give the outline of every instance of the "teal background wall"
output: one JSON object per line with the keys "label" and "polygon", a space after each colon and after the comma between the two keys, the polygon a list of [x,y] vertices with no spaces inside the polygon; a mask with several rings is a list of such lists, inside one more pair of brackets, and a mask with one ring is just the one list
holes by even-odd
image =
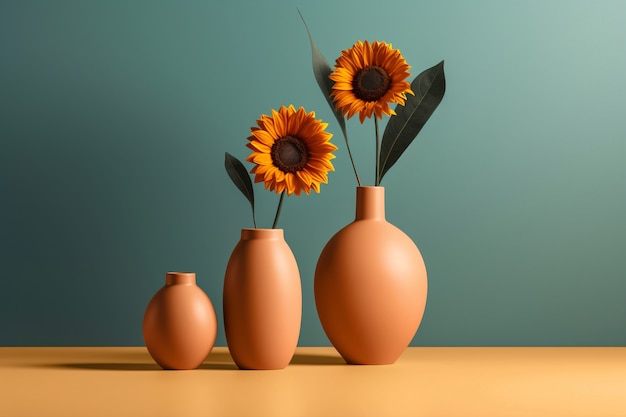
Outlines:
{"label": "teal background wall", "polygon": [[[416,141],[385,178],[388,219],[409,234],[421,249],[429,272],[429,295],[426,313],[413,345],[626,345],[626,24],[626,5],[621,1],[388,1],[289,1],[93,1],[53,1],[0,1],[0,345],[142,345],[141,322],[149,298],[163,285],[167,270],[197,271],[199,284],[213,300],[222,326],[221,295],[225,266],[242,228],[252,226],[248,205],[226,176],[222,162],[226,151],[242,159],[248,154],[245,144],[249,129],[260,115],[284,104],[303,106],[328,122],[337,147],[336,169],[320,194],[286,199],[280,223],[299,262],[303,287],[303,317],[300,345],[329,345],[316,316],[312,287],[315,262],[326,241],[353,217],[355,182],[339,128],[313,79],[308,40],[296,9],[304,14],[319,48],[330,62],[358,39],[385,40],[400,49],[416,74],[445,59],[447,95]],[[357,163],[365,183],[373,184],[373,123],[347,123]],[[278,198],[257,186],[258,221],[269,228]],[[221,326],[217,345],[226,344]]]}

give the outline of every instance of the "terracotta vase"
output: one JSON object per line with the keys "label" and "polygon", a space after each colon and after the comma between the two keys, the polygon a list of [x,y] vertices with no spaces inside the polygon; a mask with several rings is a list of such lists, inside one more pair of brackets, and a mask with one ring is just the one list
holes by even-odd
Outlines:
{"label": "terracotta vase", "polygon": [[315,270],[314,289],[316,306],[323,329],[331,342],[346,361],[351,364],[393,364],[409,344],[416,333],[423,317],[427,295],[427,273],[421,253],[415,243],[402,231],[385,220],[384,187],[357,187],[355,221],[343,228],[331,238],[322,251]]}
{"label": "terracotta vase", "polygon": [[223,307],[225,334],[229,350],[234,361],[240,369],[281,369],[287,366],[295,353],[300,331],[302,307],[302,297],[300,277],[296,260],[290,248],[285,241],[283,229],[241,229],[241,237],[230,257],[225,274],[223,297]]}
{"label": "terracotta vase", "polygon": [[195,369],[204,361],[211,351],[215,343],[217,332],[217,317],[212,303],[204,291],[196,285],[196,273],[168,272],[166,276],[166,284],[152,298],[148,305],[144,315],[142,331],[146,346],[150,354],[157,364],[165,369]]}

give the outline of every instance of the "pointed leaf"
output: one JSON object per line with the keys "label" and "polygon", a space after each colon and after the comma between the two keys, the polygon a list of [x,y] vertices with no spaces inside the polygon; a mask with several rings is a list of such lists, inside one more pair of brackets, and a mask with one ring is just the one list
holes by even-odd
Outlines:
{"label": "pointed leaf", "polygon": [[391,168],[416,137],[442,100],[444,95],[446,86],[444,70],[444,60],[440,63],[426,70],[417,76],[411,84],[411,89],[416,96],[408,95],[404,106],[398,105],[395,109],[396,115],[389,119],[382,138],[380,156],[380,174],[379,182],[387,171]]}
{"label": "pointed leaf", "polygon": [[345,120],[340,110],[336,109],[333,101],[330,95],[332,91],[332,87],[334,83],[328,76],[332,73],[332,69],[322,54],[318,49],[313,39],[305,20],[299,10],[297,10],[303,22],[309,38],[312,54],[312,60],[314,76],[323,94],[336,117],[345,139],[347,140],[347,136]]}
{"label": "pointed leaf", "polygon": [[252,209],[253,222],[256,228],[253,185],[249,175],[244,165],[236,158],[227,152],[225,154],[225,168],[229,176],[233,182],[249,201]]}

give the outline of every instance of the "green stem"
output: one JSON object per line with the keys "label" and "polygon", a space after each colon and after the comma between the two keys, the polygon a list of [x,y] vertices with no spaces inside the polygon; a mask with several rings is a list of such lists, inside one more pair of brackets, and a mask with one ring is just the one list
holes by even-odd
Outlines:
{"label": "green stem", "polygon": [[277,209],[276,213],[272,227],[272,229],[275,229],[281,212],[284,198],[285,193],[284,189],[282,193],[281,193]]}
{"label": "green stem", "polygon": [[345,139],[346,146],[349,156],[353,170],[354,171],[358,186],[361,186],[361,183],[356,167],[352,154],[349,144],[347,135],[346,133],[344,137]]}
{"label": "green stem", "polygon": [[380,148],[379,130],[378,125],[378,119],[374,114],[375,130],[375,147],[376,145],[375,154],[375,186],[379,186],[380,184],[379,170]]}

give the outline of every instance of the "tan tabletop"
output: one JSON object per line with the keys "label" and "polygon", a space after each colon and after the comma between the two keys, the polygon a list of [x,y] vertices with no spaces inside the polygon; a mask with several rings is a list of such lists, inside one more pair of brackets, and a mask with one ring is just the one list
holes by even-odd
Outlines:
{"label": "tan tabletop", "polygon": [[333,348],[299,348],[290,366],[280,371],[237,371],[226,348],[216,348],[199,369],[190,371],[164,371],[157,368],[144,347],[119,348],[0,348],[0,417],[91,416],[222,416],[313,416],[392,416],[496,417],[517,416],[558,416],[577,417],[626,416],[626,348],[409,348],[394,366],[347,366]]}

